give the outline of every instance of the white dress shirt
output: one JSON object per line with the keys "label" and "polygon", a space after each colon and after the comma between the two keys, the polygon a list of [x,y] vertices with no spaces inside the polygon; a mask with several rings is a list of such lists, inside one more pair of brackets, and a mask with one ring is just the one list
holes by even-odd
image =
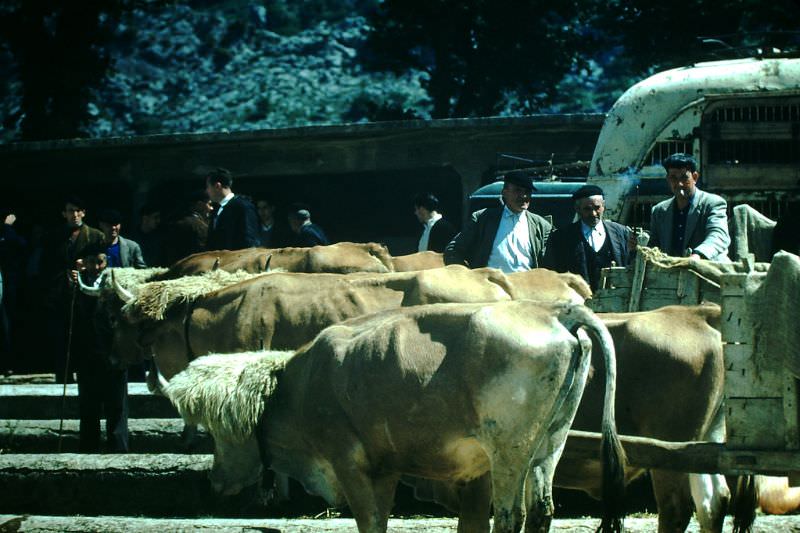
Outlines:
{"label": "white dress shirt", "polygon": [[531,270],[532,254],[527,217],[525,215],[525,211],[515,213],[504,207],[487,266],[499,269],[506,273],[521,271]]}
{"label": "white dress shirt", "polygon": [[214,226],[216,229],[217,222],[222,211],[225,206],[235,195],[231,192],[222,199],[219,204],[220,206],[214,218]]}
{"label": "white dress shirt", "polygon": [[599,252],[605,242],[606,234],[602,220],[596,226],[592,228],[582,221],[581,225],[584,238],[593,249],[595,252]]}
{"label": "white dress shirt", "polygon": [[428,247],[431,230],[434,224],[442,218],[442,214],[435,212],[428,221],[424,223],[424,229],[419,241],[418,246],[418,252],[428,251]]}

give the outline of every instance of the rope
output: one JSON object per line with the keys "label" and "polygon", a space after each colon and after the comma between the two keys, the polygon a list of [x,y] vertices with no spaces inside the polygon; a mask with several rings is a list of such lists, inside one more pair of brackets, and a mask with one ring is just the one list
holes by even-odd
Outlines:
{"label": "rope", "polygon": [[69,313],[69,321],[67,343],[66,360],[64,372],[62,398],[60,414],[60,421],[58,433],[58,453],[62,452],[63,429],[67,387],[67,379],[69,374],[71,350],[74,316],[74,309],[77,292],[77,286],[73,285]]}

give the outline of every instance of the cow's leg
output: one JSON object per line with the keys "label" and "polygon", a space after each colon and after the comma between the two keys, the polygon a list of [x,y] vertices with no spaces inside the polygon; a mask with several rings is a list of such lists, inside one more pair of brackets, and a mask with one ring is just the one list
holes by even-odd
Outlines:
{"label": "cow's leg", "polygon": [[696,517],[702,532],[715,533],[720,533],[723,527],[725,516],[730,498],[730,493],[724,476],[717,474],[688,474],[692,498],[695,504]]}
{"label": "cow's leg", "polygon": [[468,483],[463,487],[459,489],[459,497],[460,503],[459,512],[458,533],[489,533],[489,527],[490,508],[491,500],[491,482],[489,474],[486,474]]}
{"label": "cow's leg", "polygon": [[547,468],[539,465],[530,469],[526,480],[525,493],[526,502],[525,533],[531,533],[548,532],[553,518],[554,508],[552,497],[552,476],[547,475]]}
{"label": "cow's leg", "polygon": [[[730,491],[724,476],[719,474],[688,474],[692,498],[694,502],[696,516],[702,532],[721,533],[731,497]],[[724,411],[719,405],[704,435],[704,439],[713,442],[724,443],[726,437]]]}
{"label": "cow's leg", "polygon": [[563,401],[557,405],[550,424],[531,462],[525,485],[525,500],[526,506],[525,533],[539,533],[549,531],[554,514],[554,505],[552,495],[553,481],[556,467],[563,452],[569,430],[575,417],[587,379],[591,356],[591,344],[581,330],[579,336],[580,342],[572,356],[575,370],[573,374],[574,380],[564,384],[562,389]]}
{"label": "cow's leg", "polygon": [[394,502],[394,497],[399,475],[390,475],[370,476],[362,469],[353,463],[345,464],[341,462],[332,464],[351,511],[356,521],[359,533],[386,533],[389,515]]}
{"label": "cow's leg", "polygon": [[658,533],[665,533],[682,532],[686,530],[692,515],[692,503],[687,474],[660,470],[651,470],[652,484],[658,510]]}
{"label": "cow's leg", "polygon": [[[492,462],[492,478],[494,513],[494,522],[493,533],[518,533],[522,524],[522,499],[527,461],[508,461],[496,456]],[[511,445],[512,449],[518,447]]]}

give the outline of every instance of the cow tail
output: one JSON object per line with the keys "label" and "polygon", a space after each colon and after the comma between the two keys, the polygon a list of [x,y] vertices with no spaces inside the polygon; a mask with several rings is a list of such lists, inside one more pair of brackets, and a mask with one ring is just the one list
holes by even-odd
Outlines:
{"label": "cow tail", "polygon": [[[601,444],[603,513],[599,532],[619,532],[623,530],[623,521],[625,514],[624,496],[625,490],[625,475],[626,457],[617,433],[615,418],[616,368],[616,359],[613,340],[608,330],[601,320],[584,305],[570,305],[565,307],[559,318],[572,332],[579,327],[586,328],[602,351],[605,363],[605,392],[601,431],[602,435]],[[568,325],[571,321],[572,327]]]}
{"label": "cow tail", "polygon": [[757,476],[751,475],[737,476],[736,488],[731,503],[731,507],[730,511],[733,516],[733,533],[747,533],[751,531],[756,517],[756,509],[758,505],[758,495]]}

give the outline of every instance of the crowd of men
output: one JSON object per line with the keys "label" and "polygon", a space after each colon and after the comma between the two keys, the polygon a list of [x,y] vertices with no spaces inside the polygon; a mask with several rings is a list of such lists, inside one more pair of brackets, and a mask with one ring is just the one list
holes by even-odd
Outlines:
{"label": "crowd of men", "polygon": [[[106,416],[106,450],[114,452],[127,452],[127,381],[144,379],[144,369],[115,367],[111,346],[111,326],[101,313],[95,313],[96,299],[82,296],[75,286],[79,281],[89,286],[97,282],[106,267],[164,266],[198,251],[262,247],[326,245],[330,242],[323,229],[312,221],[309,206],[295,203],[288,207],[287,221],[295,240],[281,243],[275,234],[275,206],[265,198],[256,200],[234,193],[232,172],[218,167],[205,175],[205,189],[187,196],[177,217],[161,229],[161,211],[146,205],[140,212],[141,220],[130,238],[123,236],[122,215],[114,209],[104,208],[97,213],[98,230],[83,222],[88,209],[81,199],[70,195],[62,204],[63,225],[42,237],[38,260],[41,277],[45,282],[45,333],[50,343],[57,383],[77,381],[79,390],[81,451],[101,451],[100,413]],[[471,268],[494,267],[508,273],[542,267],[581,275],[596,290],[602,267],[629,265],[637,250],[637,237],[629,227],[604,219],[605,201],[602,188],[585,184],[573,194],[576,221],[566,227],[554,229],[549,221],[529,210],[536,185],[528,173],[516,171],[505,174],[501,205],[474,212],[460,232],[439,211],[439,200],[429,192],[420,193],[413,200],[414,213],[421,226],[416,250],[442,252],[445,264],[462,264]],[[685,154],[675,154],[663,161],[672,196],[653,207],[648,243],[671,255],[725,261],[730,242],[725,199],[697,188],[699,176],[695,159]],[[14,214],[6,213],[0,239],[1,260],[25,247],[25,241],[14,232]],[[2,268],[5,305],[14,297],[14,269]],[[0,323],[4,344],[9,342],[11,328],[3,306],[0,310]],[[1,371],[10,368],[7,359]],[[9,346],[0,345],[6,355]]]}

